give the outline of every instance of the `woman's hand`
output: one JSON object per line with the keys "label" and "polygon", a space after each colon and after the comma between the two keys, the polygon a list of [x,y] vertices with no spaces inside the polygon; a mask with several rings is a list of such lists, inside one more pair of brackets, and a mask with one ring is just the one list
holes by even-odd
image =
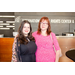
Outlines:
{"label": "woman's hand", "polygon": [[62,55],[61,50],[62,49],[56,51],[56,58],[55,62],[58,62],[59,61],[59,57],[63,56]]}

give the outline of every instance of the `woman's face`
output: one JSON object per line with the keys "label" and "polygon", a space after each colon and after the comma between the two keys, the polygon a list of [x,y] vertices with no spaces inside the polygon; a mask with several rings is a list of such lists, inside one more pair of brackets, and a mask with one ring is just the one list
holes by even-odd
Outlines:
{"label": "woman's face", "polygon": [[23,27],[23,31],[22,31],[25,36],[27,36],[30,31],[30,25],[27,23],[25,23]]}
{"label": "woman's face", "polygon": [[48,28],[48,22],[46,20],[42,20],[42,23],[41,21],[40,26],[41,30],[47,30]]}

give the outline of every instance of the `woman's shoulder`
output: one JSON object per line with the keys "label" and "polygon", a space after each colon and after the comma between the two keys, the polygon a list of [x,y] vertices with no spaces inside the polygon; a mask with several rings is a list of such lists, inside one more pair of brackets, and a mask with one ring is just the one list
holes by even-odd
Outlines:
{"label": "woman's shoulder", "polygon": [[36,31],[32,33],[32,36],[36,36],[37,35],[37,31]]}
{"label": "woman's shoulder", "polygon": [[52,37],[53,36],[56,36],[55,33],[51,32]]}

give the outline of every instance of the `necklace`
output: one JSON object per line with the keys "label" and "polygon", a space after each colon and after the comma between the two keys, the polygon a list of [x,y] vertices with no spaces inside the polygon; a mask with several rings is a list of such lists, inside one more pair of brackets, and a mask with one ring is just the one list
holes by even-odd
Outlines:
{"label": "necklace", "polygon": [[28,42],[30,42],[30,41],[27,37]]}

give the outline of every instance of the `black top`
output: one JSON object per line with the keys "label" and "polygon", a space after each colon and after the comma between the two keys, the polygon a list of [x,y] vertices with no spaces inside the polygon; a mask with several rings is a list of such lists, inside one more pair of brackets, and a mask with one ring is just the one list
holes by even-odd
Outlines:
{"label": "black top", "polygon": [[29,44],[23,45],[25,44],[20,44],[20,46],[18,46],[18,50],[19,52],[18,53],[19,61],[26,62],[35,62],[36,60],[35,54],[37,47],[35,43],[36,42],[31,41],[29,42],[27,43]]}
{"label": "black top", "polygon": [[74,50],[70,50],[66,52],[66,56],[71,59],[75,62],[75,48]]}

